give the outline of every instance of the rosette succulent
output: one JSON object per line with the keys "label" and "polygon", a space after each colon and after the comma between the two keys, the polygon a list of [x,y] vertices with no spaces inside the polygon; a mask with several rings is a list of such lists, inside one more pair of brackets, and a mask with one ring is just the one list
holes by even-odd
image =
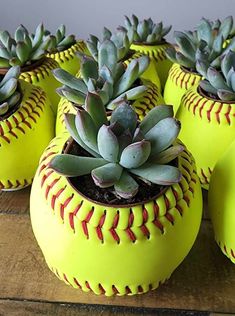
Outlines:
{"label": "rosette succulent", "polygon": [[113,42],[117,49],[117,60],[119,61],[123,61],[129,57],[130,51],[131,40],[127,34],[125,30],[118,29],[114,34],[108,28],[104,27],[102,35],[102,39],[100,41],[97,36],[91,35],[90,34],[90,38],[86,43],[90,53],[95,60],[98,61],[98,53],[101,43],[107,40],[111,40]]}
{"label": "rosette succulent", "polygon": [[201,60],[197,61],[197,70],[205,79],[200,82],[200,86],[210,97],[211,95],[224,101],[235,101],[235,52],[230,51],[225,55],[223,56],[221,62],[220,69],[216,69],[212,67],[208,67],[207,61]]}
{"label": "rosette succulent", "polygon": [[20,69],[19,65],[14,67],[10,68],[6,74],[0,80],[0,121],[6,117],[10,111],[12,111],[18,104],[21,98],[21,94],[19,90],[18,82],[18,78],[20,74]]}
{"label": "rosette succulent", "polygon": [[34,34],[30,34],[28,30],[22,25],[17,28],[13,38],[8,31],[0,31],[0,67],[9,67],[17,65],[21,66],[25,66],[30,64],[35,61],[40,59],[45,56],[47,48],[51,40],[49,36],[44,40],[44,32],[45,32],[43,24],[39,24],[36,29]]}
{"label": "rosette succulent", "polygon": [[133,15],[132,16],[131,20],[129,17],[125,16],[125,20],[124,21],[125,27],[120,27],[120,29],[125,30],[127,33],[130,40],[130,41],[139,43],[154,44],[159,44],[165,42],[165,41],[164,37],[169,33],[172,27],[173,26],[168,26],[164,27],[162,22],[155,24],[151,18],[140,21],[137,16]]}
{"label": "rosette succulent", "polygon": [[79,109],[76,115],[70,114],[65,114],[65,119],[68,131],[73,138],[88,154],[79,156],[65,153],[53,157],[49,167],[68,177],[82,176],[90,174],[96,186],[103,188],[114,187],[114,191],[116,195],[122,198],[127,199],[136,195],[142,181],[149,184],[169,185],[179,182],[181,174],[178,168],[173,165],[167,164],[176,158],[183,149],[183,146],[174,144],[176,138],[180,130],[180,123],[173,116],[173,111],[171,106],[163,105],[157,106],[148,113],[141,123],[138,123],[136,114],[133,108],[124,100],[120,101],[116,108],[112,113],[110,120],[108,121],[103,103],[100,97],[96,94],[92,93],[88,93],[85,106],[86,111]]}
{"label": "rosette succulent", "polygon": [[64,70],[58,68],[53,71],[55,78],[64,85],[56,90],[58,93],[72,102],[80,105],[84,104],[87,92],[94,92],[98,94],[107,109],[112,110],[114,109],[116,103],[125,96],[129,100],[136,100],[147,88],[138,81],[139,78],[149,65],[149,58],[146,56],[142,56],[136,59],[133,59],[126,67],[122,62],[118,62],[118,50],[114,43],[110,40],[106,40],[99,45],[97,62],[92,57],[80,54],[81,59],[80,78],[73,76]]}
{"label": "rosette succulent", "polygon": [[50,40],[47,48],[47,52],[51,53],[55,52],[59,51],[58,52],[66,50],[68,48],[69,48],[76,43],[75,35],[66,35],[66,28],[63,24],[56,30],[55,35],[53,35],[47,30],[45,33],[45,40],[47,40],[49,35]]}
{"label": "rosette succulent", "polygon": [[172,62],[177,63],[183,66],[192,71],[197,71],[196,67],[196,63],[198,59],[207,60],[207,64],[213,67],[219,67],[221,55],[223,55],[230,50],[235,48],[235,39],[231,40],[228,45],[224,45],[225,41],[229,38],[233,29],[233,19],[230,15],[222,21],[218,20],[211,22],[204,17],[194,31],[174,32],[174,38],[177,46],[176,48],[172,47],[167,49],[166,53],[168,57]]}

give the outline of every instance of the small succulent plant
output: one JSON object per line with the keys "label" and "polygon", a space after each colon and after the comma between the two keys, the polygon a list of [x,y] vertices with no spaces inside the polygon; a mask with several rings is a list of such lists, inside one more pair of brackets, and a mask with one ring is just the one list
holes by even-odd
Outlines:
{"label": "small succulent plant", "polygon": [[173,116],[173,111],[171,106],[162,105],[156,107],[150,111],[141,123],[138,123],[136,114],[133,108],[123,99],[113,111],[109,122],[105,112],[105,108],[100,97],[96,94],[88,93],[85,106],[86,110],[78,110],[77,115],[69,114],[65,114],[65,119],[67,128],[74,140],[84,149],[89,153],[87,157],[68,154],[61,154],[56,156],[51,160],[50,167],[60,173],[69,177],[80,176],[90,174],[95,184],[102,188],[114,187],[114,191],[117,196],[126,199],[133,197],[137,194],[139,186],[137,179],[151,184],[168,185],[179,182],[181,174],[178,168],[167,164],[171,161],[176,158],[183,149],[182,145],[172,145],[174,142],[180,130],[180,123]]}
{"label": "small succulent plant", "polygon": [[146,56],[142,56],[136,59],[133,59],[126,67],[122,62],[118,62],[117,48],[111,40],[106,40],[99,45],[98,56],[97,61],[88,56],[80,54],[81,60],[81,64],[80,68],[81,78],[76,78],[64,70],[60,69],[55,69],[53,72],[57,80],[61,82],[63,86],[57,89],[58,93],[72,102],[83,106],[87,92],[96,92],[101,97],[102,101],[107,109],[113,110],[116,102],[117,102],[125,96],[129,100],[136,100],[146,89],[145,85],[140,85],[137,80],[149,65],[149,58]]}
{"label": "small succulent plant", "polygon": [[55,35],[53,35],[48,31],[45,32],[45,40],[47,40],[49,35],[50,40],[47,49],[48,52],[51,53],[59,51],[63,51],[70,47],[76,43],[75,35],[67,35],[66,37],[66,29],[65,25],[62,24],[56,31]]}
{"label": "small succulent plant", "polygon": [[125,22],[124,20],[125,27],[120,27],[120,29],[125,30],[127,33],[130,40],[131,41],[140,43],[155,44],[159,44],[165,41],[164,37],[170,32],[172,26],[170,26],[164,27],[162,22],[155,24],[151,18],[147,19],[142,20],[144,21],[139,21],[138,17],[134,15],[133,14],[131,20],[129,17],[125,16]]}
{"label": "small succulent plant", "polygon": [[0,83],[0,120],[10,111],[17,105],[21,97],[21,93],[18,90],[18,78],[20,74],[20,68],[19,66],[15,66],[11,68],[10,68],[6,74],[1,78]]}
{"label": "small succulent plant", "polygon": [[130,48],[131,42],[125,30],[118,30],[114,33],[111,32],[108,28],[104,27],[101,41],[95,36],[90,34],[90,38],[86,43],[90,53],[95,60],[98,60],[98,53],[101,43],[107,40],[111,40],[113,42],[117,49],[117,57],[118,61],[123,61],[128,58],[128,56],[130,53]]}
{"label": "small succulent plant", "polygon": [[218,70],[212,67],[207,68],[207,65],[205,61],[197,61],[197,69],[205,79],[200,82],[200,87],[210,95],[214,96],[224,101],[235,101],[235,52],[229,51],[222,59],[220,67]]}
{"label": "small succulent plant", "polygon": [[12,38],[8,31],[0,31],[0,67],[9,67],[18,65],[23,66],[30,64],[34,61],[38,60],[45,56],[46,50],[50,42],[49,36],[44,41],[43,37],[44,33],[44,29],[43,24],[39,24],[36,29],[34,34],[30,34],[26,28],[22,24],[17,28],[13,37]]}
{"label": "small succulent plant", "polygon": [[174,38],[177,45],[177,48],[172,47],[167,49],[166,53],[168,57],[172,62],[177,63],[193,71],[197,71],[196,66],[197,59],[206,60],[208,65],[215,67],[219,66],[220,62],[221,55],[223,55],[231,49],[235,49],[235,39],[231,40],[231,41],[228,45],[224,45],[225,42],[229,37],[232,31],[233,25],[233,18],[229,16],[221,22],[220,20],[216,20],[215,22],[211,22],[204,18],[202,19],[200,23],[194,31],[174,32]]}

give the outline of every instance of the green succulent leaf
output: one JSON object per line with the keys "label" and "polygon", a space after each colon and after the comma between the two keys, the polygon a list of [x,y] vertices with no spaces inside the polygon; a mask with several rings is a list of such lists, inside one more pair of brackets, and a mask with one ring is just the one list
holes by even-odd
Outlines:
{"label": "green succulent leaf", "polygon": [[133,135],[137,125],[137,116],[133,108],[125,102],[122,102],[122,103],[118,105],[114,111],[112,113],[110,120],[111,123],[115,123],[116,122],[121,125],[126,131],[128,128],[131,133]]}
{"label": "green succulent leaf", "polygon": [[112,74],[117,64],[117,50],[114,43],[113,42],[109,40],[106,40],[100,45],[98,55],[98,59],[99,71],[105,64],[110,70]]}
{"label": "green succulent leaf", "polygon": [[220,99],[226,101],[235,101],[235,92],[234,92],[227,90],[223,89],[219,89],[217,93]]}
{"label": "green succulent leaf", "polygon": [[85,109],[90,115],[95,124],[96,124],[97,128],[100,128],[103,124],[107,124],[108,122],[105,108],[100,98],[97,94],[93,93],[88,93],[86,97],[85,105]]}
{"label": "green succulent leaf", "polygon": [[167,164],[178,157],[180,153],[184,151],[185,147],[181,145],[174,145],[156,155],[152,161],[151,159],[151,162],[161,164]]}
{"label": "green succulent leaf", "polygon": [[216,89],[206,80],[201,80],[199,84],[202,89],[203,90],[207,92],[216,96],[217,94],[217,89]]}
{"label": "green succulent leaf", "polygon": [[80,104],[78,105],[84,104],[85,100],[85,94],[84,94],[79,91],[77,91],[68,87],[64,86],[61,87],[56,89],[56,91],[60,96],[64,97],[71,102],[75,103],[76,104]]}
{"label": "green succulent leaf", "polygon": [[225,81],[221,73],[214,68],[210,67],[209,66],[207,73],[207,77],[210,83],[214,88],[218,89],[222,89],[229,90],[229,88],[225,82]]}
{"label": "green succulent leaf", "polygon": [[60,68],[57,68],[52,71],[55,77],[58,81],[72,89],[77,90],[83,93],[84,94],[86,94],[88,91],[86,84],[84,83],[82,79],[78,78],[77,78],[66,71]]}
{"label": "green succulent leaf", "polygon": [[197,32],[199,40],[203,40],[207,43],[209,47],[211,46],[213,42],[212,33],[212,29],[211,25],[209,21],[203,18],[201,22],[197,28]]}
{"label": "green succulent leaf", "polygon": [[233,17],[231,16],[229,16],[225,18],[222,22],[220,26],[219,31],[220,35],[223,36],[224,40],[226,40],[229,36],[233,26]]}
{"label": "green succulent leaf", "polygon": [[149,157],[151,150],[151,145],[149,141],[143,140],[138,142],[131,144],[124,149],[121,155],[120,160],[120,164],[125,168],[129,169],[133,168],[137,168],[145,163]]}
{"label": "green succulent leaf", "polygon": [[88,57],[83,57],[80,67],[81,75],[84,80],[86,83],[88,82],[90,78],[97,80],[99,76],[98,70],[98,66],[96,61],[92,58],[87,56]]}
{"label": "green succulent leaf", "polygon": [[221,69],[224,76],[227,77],[227,76],[229,72],[232,67],[235,67],[235,53],[233,51],[229,51],[225,56],[223,56],[221,63]]}
{"label": "green succulent leaf", "polygon": [[64,116],[65,124],[67,129],[69,133],[76,142],[89,153],[93,156],[96,157],[100,158],[101,157],[98,153],[94,151],[83,142],[77,130],[75,122],[75,115],[68,113],[67,112]]}
{"label": "green succulent leaf", "polygon": [[9,108],[12,108],[13,107],[20,101],[21,95],[18,91],[15,91],[7,100],[7,101]]}
{"label": "green succulent leaf", "polygon": [[176,43],[180,48],[180,50],[185,57],[192,62],[194,62],[195,58],[195,48],[192,44],[192,43],[187,37],[183,32],[176,32],[175,30],[174,35],[174,36]]}
{"label": "green succulent leaf", "polygon": [[169,147],[174,141],[177,137],[179,133],[180,129],[180,122],[174,118],[169,117],[164,119],[160,121],[152,128],[145,134],[145,139],[150,141],[151,145],[151,157],[154,157],[155,155]]}
{"label": "green succulent leaf", "polygon": [[110,162],[117,162],[118,158],[119,150],[119,145],[117,137],[115,135],[112,130],[110,126],[103,125],[99,130],[97,138],[98,148],[99,152],[104,159]]}
{"label": "green succulent leaf", "polygon": [[92,170],[91,174],[95,184],[98,186],[102,188],[106,188],[112,186],[120,179],[123,169],[119,164],[115,163],[109,163],[105,165]]}
{"label": "green succulent leaf", "polygon": [[4,101],[12,95],[15,91],[17,87],[18,82],[17,79],[13,78],[11,78],[1,86],[0,91],[0,102]]}
{"label": "green succulent leaf", "polygon": [[139,186],[137,182],[125,171],[123,171],[121,176],[119,180],[114,184],[114,188],[117,194],[121,197],[125,199],[128,199],[133,197],[137,194]]}
{"label": "green succulent leaf", "polygon": [[16,54],[19,59],[23,65],[27,60],[28,60],[30,52],[28,47],[25,42],[18,42],[16,46]]}
{"label": "green succulent leaf", "polygon": [[82,157],[69,154],[59,154],[52,158],[48,166],[57,172],[64,175],[68,177],[82,176],[83,175],[89,174],[93,171],[92,170],[103,166],[107,164],[107,163],[104,159],[100,158]]}
{"label": "green succulent leaf", "polygon": [[191,60],[186,57],[180,52],[178,52],[180,51],[176,52],[176,56],[177,62],[178,63],[183,66],[189,69],[194,69],[195,65],[194,61]]}
{"label": "green succulent leaf", "polygon": [[9,106],[7,102],[3,102],[5,103],[0,104],[0,115],[2,115],[6,114],[9,109]]}
{"label": "green succulent leaf", "polygon": [[180,181],[181,177],[181,173],[178,168],[168,165],[153,165],[149,163],[146,163],[146,164],[136,169],[134,169],[128,170],[132,173],[136,175],[153,183],[161,185],[171,185]]}
{"label": "green succulent leaf", "polygon": [[11,67],[7,72],[0,83],[0,87],[2,87],[10,78],[14,78],[18,79],[19,75],[20,75],[20,71],[21,71],[19,66],[13,66],[15,67]]}
{"label": "green succulent leaf", "polygon": [[98,129],[88,112],[87,112],[83,110],[78,110],[75,120],[75,124],[78,132],[81,139],[86,145],[87,146],[93,150],[93,151],[98,152],[97,141],[97,137]]}
{"label": "green succulent leaf", "polygon": [[160,121],[165,118],[169,117],[173,117],[174,113],[173,112],[173,106],[169,105],[158,105],[149,111],[148,113],[141,122],[139,126],[139,127],[143,134],[145,134],[152,128]]}

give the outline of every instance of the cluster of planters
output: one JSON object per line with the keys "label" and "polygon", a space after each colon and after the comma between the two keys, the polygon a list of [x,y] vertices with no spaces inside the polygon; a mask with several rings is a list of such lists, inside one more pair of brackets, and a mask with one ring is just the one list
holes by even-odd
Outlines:
{"label": "cluster of planters", "polygon": [[50,268],[60,279],[74,287],[99,294],[116,295],[143,293],[156,288],[167,279],[188,253],[194,242],[199,229],[202,211],[202,199],[201,186],[209,191],[209,204],[216,240],[225,254],[235,263],[235,217],[232,210],[235,166],[233,162],[235,126],[235,30],[232,17],[215,21],[202,20],[193,31],[174,32],[175,46],[164,40],[171,28],[153,22],[151,18],[141,21],[134,15],[112,32],[105,27],[100,39],[92,34],[88,41],[77,40],[74,35],[67,35],[63,25],[53,34],[40,24],[32,35],[23,25],[18,27],[13,37],[6,31],[0,31],[0,154],[3,163],[0,172],[0,189],[8,191],[20,189],[32,183],[31,198],[31,219],[34,233]]}

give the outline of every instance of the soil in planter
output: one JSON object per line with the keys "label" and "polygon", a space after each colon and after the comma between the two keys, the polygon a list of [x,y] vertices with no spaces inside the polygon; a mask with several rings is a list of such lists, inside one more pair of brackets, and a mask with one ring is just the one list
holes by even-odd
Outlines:
{"label": "soil in planter", "polygon": [[[117,205],[136,204],[144,202],[155,199],[164,192],[167,188],[167,186],[163,186],[151,183],[151,184],[145,182],[133,175],[132,175],[135,180],[139,185],[139,189],[137,194],[133,198],[127,199],[123,199],[116,196],[114,192],[114,187],[106,188],[101,188],[95,185],[91,175],[84,175],[86,176],[72,177],[68,178],[68,180],[72,185],[76,189],[89,199],[99,202],[103,204],[113,205]],[[74,141],[68,145],[64,152],[75,155],[84,156],[92,156],[78,145]],[[177,166],[177,158],[172,163],[172,165]]]}

